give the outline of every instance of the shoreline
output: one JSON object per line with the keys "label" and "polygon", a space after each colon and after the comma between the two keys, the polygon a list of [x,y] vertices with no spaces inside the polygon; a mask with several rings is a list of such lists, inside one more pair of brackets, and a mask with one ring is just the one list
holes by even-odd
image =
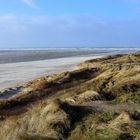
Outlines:
{"label": "shoreline", "polygon": [[3,99],[7,99],[21,92],[23,87],[29,82],[40,78],[46,76],[52,75],[55,74],[59,74],[65,72],[70,72],[74,70],[76,70],[76,66],[81,63],[87,60],[90,60],[99,58],[110,55],[116,55],[117,53],[116,54],[112,54],[108,53],[109,54],[104,53],[100,53],[102,54],[84,55],[72,57],[57,58],[53,59],[43,60],[34,61],[9,63],[4,64],[0,64],[0,79],[1,77],[0,86],[0,100]]}
{"label": "shoreline", "polygon": [[46,76],[57,73],[61,73],[67,71],[72,71],[77,64],[79,64],[79,63],[87,60],[99,58],[105,56],[103,55],[96,55],[94,56],[85,56],[73,57],[61,58],[37,61],[23,62],[18,63],[0,64],[0,76],[1,80],[0,85],[0,91],[4,91],[10,88],[13,88],[21,86],[25,84],[30,81],[43,76]]}

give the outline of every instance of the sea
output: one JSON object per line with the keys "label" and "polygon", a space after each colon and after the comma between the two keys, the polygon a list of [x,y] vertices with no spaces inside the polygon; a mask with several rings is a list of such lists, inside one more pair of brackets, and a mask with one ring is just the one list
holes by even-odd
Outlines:
{"label": "sea", "polygon": [[93,47],[95,48],[27,48],[29,49],[25,48],[19,49],[20,48],[10,49],[1,49],[0,52],[0,64],[11,63],[25,62],[32,61],[44,60],[60,58],[72,57],[85,56],[91,56],[104,55],[121,54],[133,52],[140,50],[140,48],[130,47],[125,48],[117,47],[103,47],[97,48]]}

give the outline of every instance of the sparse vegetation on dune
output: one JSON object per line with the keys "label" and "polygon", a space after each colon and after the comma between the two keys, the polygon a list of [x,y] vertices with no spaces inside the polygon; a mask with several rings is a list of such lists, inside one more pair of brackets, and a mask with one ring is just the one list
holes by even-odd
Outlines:
{"label": "sparse vegetation on dune", "polygon": [[79,139],[84,140],[140,140],[140,66],[140,52],[131,54],[125,55],[110,56],[103,58],[86,61],[78,65],[74,71],[60,74],[56,74],[34,80],[22,86],[19,94],[4,100],[0,100],[0,136],[1,140],[75,140]]}

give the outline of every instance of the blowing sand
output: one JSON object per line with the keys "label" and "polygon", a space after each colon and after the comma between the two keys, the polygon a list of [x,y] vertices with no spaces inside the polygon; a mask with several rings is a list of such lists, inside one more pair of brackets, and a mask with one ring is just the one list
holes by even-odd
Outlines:
{"label": "blowing sand", "polygon": [[46,75],[63,72],[66,71],[71,71],[74,67],[74,66],[82,61],[83,61],[87,60],[102,57],[100,56],[89,56],[85,57],[75,57],[63,58],[47,60],[38,61],[22,62],[18,63],[0,64],[0,90],[11,87],[18,86],[28,81],[41,76]]}

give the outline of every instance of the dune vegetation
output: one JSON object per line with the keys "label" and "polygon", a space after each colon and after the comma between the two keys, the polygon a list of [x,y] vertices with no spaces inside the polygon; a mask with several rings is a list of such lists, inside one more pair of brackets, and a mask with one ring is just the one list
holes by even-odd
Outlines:
{"label": "dune vegetation", "polygon": [[71,72],[66,72],[42,77],[29,82],[21,87],[19,93],[7,99],[0,99],[0,140],[79,140],[77,139],[84,140],[140,140],[140,51],[132,54],[109,56],[102,58],[95,59],[83,62],[76,66],[75,70]]}

